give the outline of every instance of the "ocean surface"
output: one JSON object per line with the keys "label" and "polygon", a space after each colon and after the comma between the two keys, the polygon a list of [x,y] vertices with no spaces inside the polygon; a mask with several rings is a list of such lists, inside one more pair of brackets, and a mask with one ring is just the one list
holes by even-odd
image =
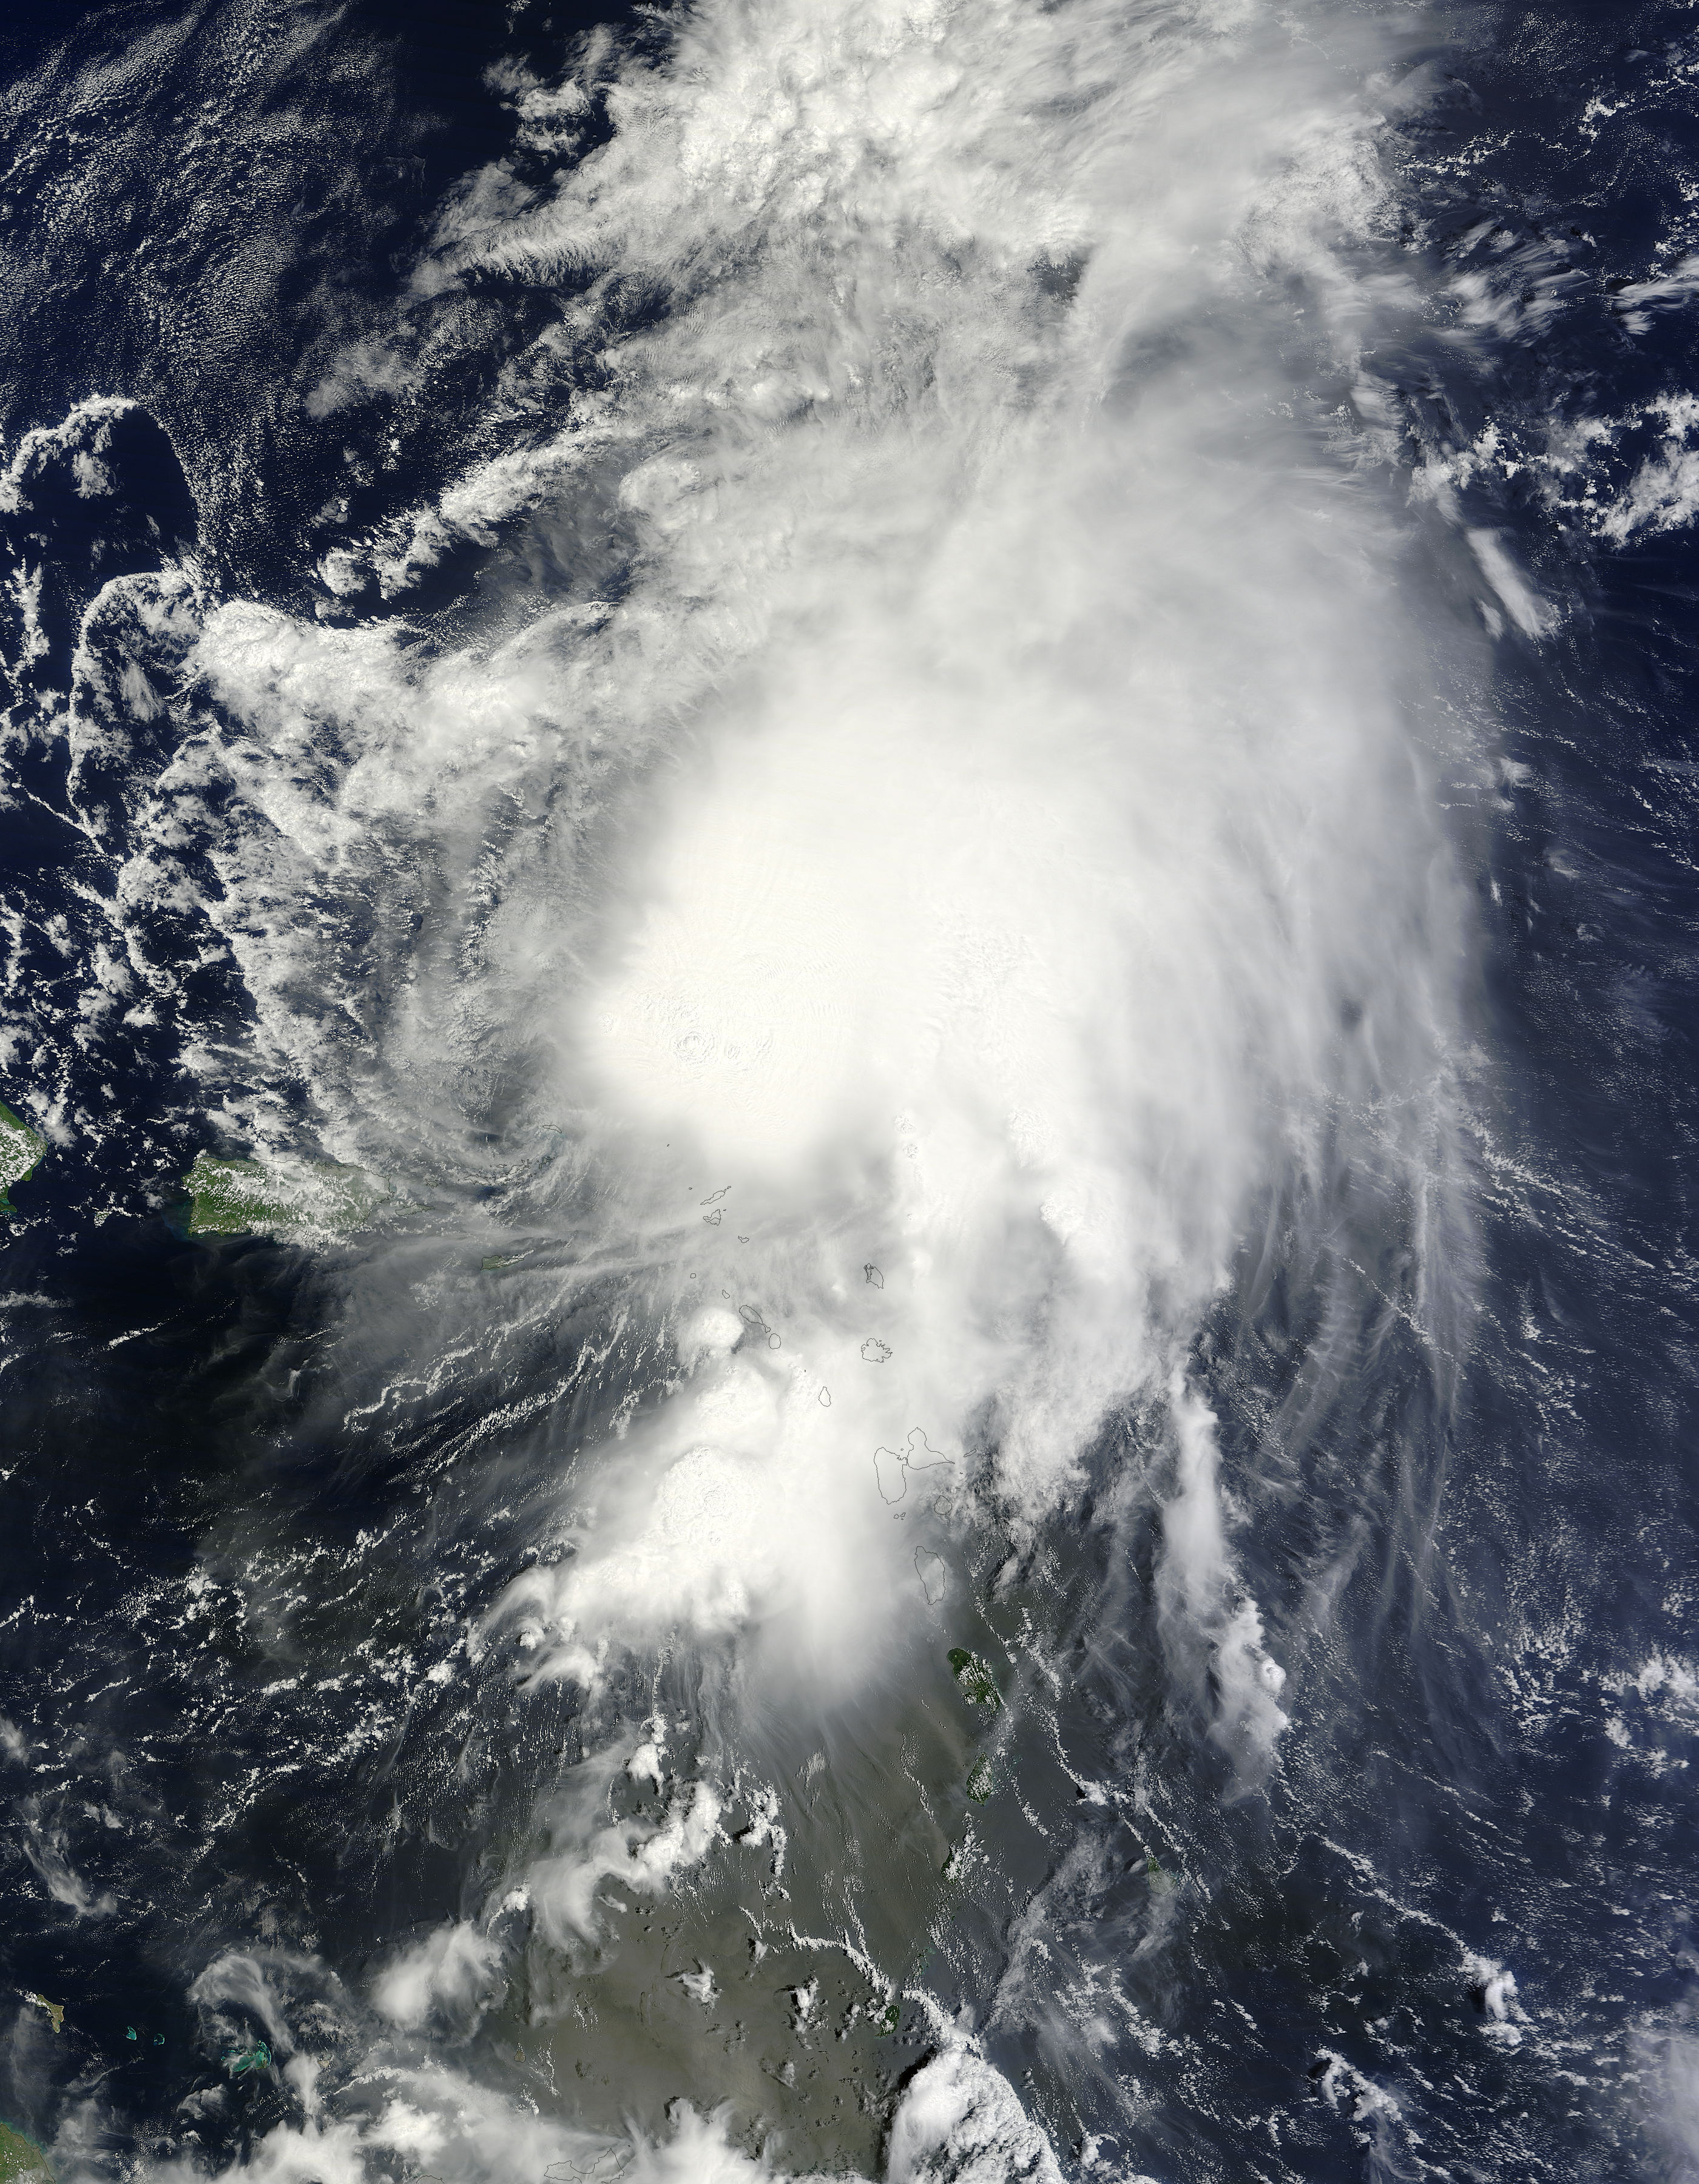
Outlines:
{"label": "ocean surface", "polygon": [[33,1162],[0,1229],[0,2114],[65,2183],[488,2184],[845,2176],[902,2184],[1699,2178],[1699,1544],[1692,1445],[1699,1355],[1699,20],[1691,4],[1406,7],[1266,0],[699,0],[695,6],[223,0],[16,5],[0,30],[0,1095]]}

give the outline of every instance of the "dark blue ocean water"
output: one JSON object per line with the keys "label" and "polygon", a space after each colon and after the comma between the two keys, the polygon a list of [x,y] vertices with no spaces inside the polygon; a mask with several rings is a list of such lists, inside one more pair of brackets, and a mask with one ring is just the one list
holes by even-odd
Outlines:
{"label": "dark blue ocean water", "polygon": [[[1347,1173],[1322,1207],[1269,1209],[1194,1354],[1220,1424],[1239,1555],[1286,1670],[1290,1716],[1274,1776],[1253,1795],[1165,1672],[1156,1602],[1163,1486],[1123,1481],[1153,1440],[1137,1408],[1105,1431],[1089,1489],[1012,1587],[979,1602],[988,1652],[1037,1619],[1060,1677],[1054,1713],[1083,1780],[1141,1786],[1138,1816],[1076,1794],[1059,1774],[1044,1849],[1004,1843],[900,1975],[964,2016],[1049,2135],[1065,2172],[1173,2179],[1626,2179],[1699,2174],[1699,1991],[1693,1892],[1699,1539],[1692,1449],[1699,710],[1693,682],[1699,482],[1684,510],[1676,470],[1685,440],[1661,404],[1699,398],[1699,43],[1691,8],[1467,7],[1412,25],[1400,63],[1426,102],[1398,122],[1399,251],[1434,304],[1379,370],[1395,398],[1384,487],[1427,542],[1413,590],[1444,689],[1448,618],[1473,615],[1469,531],[1496,537],[1551,612],[1536,633],[1507,606],[1473,691],[1488,762],[1441,780],[1471,894],[1468,1227],[1427,1243],[1468,1306],[1412,1286],[1416,1210],[1401,1228],[1364,1212]],[[15,11],[0,35],[0,451],[96,397],[133,404],[109,435],[109,489],[79,493],[94,425],[42,444],[0,518],[8,647],[4,801],[0,805],[0,1094],[49,1140],[0,1251],[0,2114],[53,2146],[64,2177],[148,2174],[149,2163],[253,2161],[298,2092],[272,2070],[230,2079],[220,2060],[272,2028],[228,1983],[203,1981],[231,1950],[259,1953],[295,2045],[344,2088],[358,2077],[370,2029],[351,1999],[398,1938],[467,1914],[524,1832],[540,1783],[586,1749],[565,1686],[525,1710],[493,1672],[470,1691],[428,1675],[531,1551],[538,1498],[559,1460],[617,1412],[632,1364],[593,1282],[571,1313],[490,1336],[489,1356],[458,1375],[408,1379],[450,1319],[408,1304],[425,1261],[184,1232],[183,1178],[198,1150],[230,1148],[193,1050],[220,1054],[220,1099],[240,1096],[251,999],[192,893],[127,906],[118,883],[142,790],[175,749],[175,681],[189,640],[164,617],[79,635],[90,601],[113,577],[166,571],[336,627],[405,617],[426,652],[469,639],[526,591],[617,590],[620,541],[549,513],[460,541],[404,598],[331,594],[314,579],[339,542],[404,512],[513,428],[491,424],[493,389],[558,301],[519,278],[470,281],[449,324],[408,279],[446,192],[491,159],[540,190],[485,71],[504,56],[545,70],[601,15],[521,6],[150,6]],[[415,324],[432,345],[427,395],[321,415],[304,398],[364,335]],[[459,2036],[456,2066],[509,2099],[546,2095],[512,2061],[526,2026],[498,2014]],[[861,2081],[875,2149],[904,2078],[929,2050],[925,2014],[911,2010]],[[411,933],[345,937],[376,987],[404,975]],[[664,55],[667,14],[607,18],[621,52]],[[1078,1976],[1119,1994],[1100,2034],[1055,1998]],[[209,899],[220,887],[215,799],[184,868]],[[539,1389],[549,1400],[489,1441],[490,1407]],[[1666,458],[1657,511],[1613,522]],[[265,1096],[314,1116],[314,1086],[266,1079]],[[1449,462],[1453,500],[1439,510],[1411,480]],[[639,2120],[660,2129],[660,2079],[632,2081]],[[482,1127],[497,1148],[508,1091],[485,1088]],[[674,2088],[705,2106],[713,2070],[682,2068]],[[539,1233],[539,1265],[570,1259],[570,1242]]]}

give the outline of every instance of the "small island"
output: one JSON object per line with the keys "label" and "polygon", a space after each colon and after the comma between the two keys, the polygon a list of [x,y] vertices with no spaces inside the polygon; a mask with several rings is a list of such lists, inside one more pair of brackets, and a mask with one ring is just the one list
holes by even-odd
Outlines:
{"label": "small island", "polygon": [[0,1101],[0,1215],[15,1212],[8,1195],[10,1186],[30,1177],[46,1151],[46,1141],[8,1106]]}
{"label": "small island", "polygon": [[187,1235],[237,1235],[257,1233],[292,1238],[349,1234],[365,1226],[387,1193],[359,1169],[327,1162],[270,1166],[251,1158],[220,1158],[204,1152],[197,1156],[187,1178],[188,1205],[182,1227]]}

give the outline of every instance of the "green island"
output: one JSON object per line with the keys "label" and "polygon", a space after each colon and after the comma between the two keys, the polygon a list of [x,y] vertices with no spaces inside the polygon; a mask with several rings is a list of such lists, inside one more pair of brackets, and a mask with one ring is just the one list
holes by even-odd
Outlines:
{"label": "green island", "polygon": [[221,1159],[204,1152],[198,1156],[186,1179],[190,1206],[184,1227],[187,1234],[237,1235],[257,1232],[292,1236],[320,1234],[344,1234],[365,1226],[386,1193],[360,1170],[332,1162],[303,1163],[298,1169],[267,1166],[252,1158]]}
{"label": "green island", "polygon": [[9,1186],[31,1176],[46,1151],[46,1141],[8,1106],[0,1101],[0,1213],[10,1214],[14,1212],[8,1195]]}
{"label": "green island", "polygon": [[962,1647],[950,1649],[947,1658],[960,1690],[971,1703],[993,1708],[1001,1706],[1000,1695],[991,1670],[983,1658]]}
{"label": "green island", "polygon": [[8,2125],[0,2122],[0,2184],[53,2184],[52,2170],[42,2149],[21,2133]]}

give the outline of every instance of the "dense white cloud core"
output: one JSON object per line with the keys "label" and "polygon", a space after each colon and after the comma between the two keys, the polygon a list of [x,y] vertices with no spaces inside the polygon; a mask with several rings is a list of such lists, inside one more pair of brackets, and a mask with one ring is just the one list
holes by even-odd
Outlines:
{"label": "dense white cloud core", "polygon": [[[444,1058],[468,1078],[523,1067],[511,1156],[572,1142],[600,1173],[613,1226],[673,1270],[681,1305],[745,1307],[761,1330],[734,1360],[703,1364],[672,1413],[609,1452],[593,1531],[557,1587],[526,1580],[536,1665],[591,1679],[606,1646],[677,1628],[703,1637],[799,1613],[812,1659],[842,1661],[878,1602],[933,1595],[883,1506],[875,1452],[920,1431],[953,1458],[977,1419],[1005,1505],[1033,1521],[1054,1505],[1109,1407],[1165,1379],[1228,1268],[1254,1196],[1300,1182],[1360,1116],[1394,1165],[1421,1141],[1443,1069],[1457,924],[1433,805],[1411,744],[1395,539],[1373,494],[1322,456],[1303,376],[1360,374],[1363,337],[1404,306],[1396,282],[1352,277],[1384,198],[1360,75],[1252,0],[1168,4],[719,0],[683,18],[671,59],[614,82],[615,137],[528,206],[474,190],[443,218],[433,280],[471,267],[579,283],[563,317],[601,373],[548,443],[468,475],[391,556],[583,494],[620,511],[631,554],[621,598],[545,614],[493,656],[412,666],[387,633],[315,631],[241,606],[214,616],[196,662],[234,723],[179,763],[236,775],[248,830],[225,852],[230,931],[281,1066],[305,1070],[352,1155],[451,1157]],[[298,1010],[317,943],[279,907],[300,890],[388,885],[399,828],[441,883],[365,1069]],[[572,84],[526,91],[529,128],[582,104]],[[363,972],[322,961],[330,998],[364,1021]],[[632,283],[660,307],[615,335]],[[1171,1597],[1220,1596],[1219,1569]],[[1208,1526],[1170,1527],[1171,1557]]]}
{"label": "dense white cloud core", "polygon": [[[226,713],[179,763],[240,785],[222,907],[278,1071],[305,1074],[345,1156],[454,1171],[456,1067],[519,1081],[503,1156],[547,1190],[565,1141],[656,1328],[665,1396],[580,1465],[565,1558],[526,1573],[491,1612],[532,1674],[597,1684],[621,1649],[746,1640],[771,1676],[820,1689],[876,1667],[891,1633],[948,1611],[972,1437],[1016,1532],[1053,1512],[1111,1407],[1139,1390],[1169,1400],[1178,1462],[1161,1598],[1176,1674],[1224,1692],[1221,1730],[1254,1777],[1286,1724],[1256,1605],[1237,1596],[1209,1414],[1178,1370],[1260,1195],[1293,1190],[1360,1139],[1390,1173],[1418,1157],[1442,1098],[1460,913],[1405,710],[1411,676],[1394,531],[1372,491],[1325,453],[1310,380],[1347,383],[1401,295],[1352,272],[1381,210],[1373,106],[1341,21],[1320,41],[1260,0],[702,0],[666,60],[615,81],[612,140],[522,208],[493,181],[444,214],[432,280],[481,268],[563,287],[560,332],[595,364],[552,437],[479,471],[367,554],[387,582],[525,507],[612,509],[630,549],[619,597],[549,610],[490,655],[412,665],[391,632],[316,630],[244,606],[214,616],[195,662]],[[356,1069],[324,1013],[367,1024],[364,985],[286,905],[392,884],[402,841],[435,877],[431,917]],[[603,1826],[538,1869],[538,1903],[562,1939],[589,1931],[599,1878],[655,1889],[711,1847],[708,1789],[652,1830]],[[1003,2174],[933,2158],[929,2117],[994,2130],[1000,2098],[957,2059],[918,2086],[893,2148],[893,2176]],[[444,1930],[384,1975],[378,2003],[398,2024],[476,1992],[492,1956],[472,1927]],[[583,104],[577,84],[525,88],[526,125],[543,133]]]}

